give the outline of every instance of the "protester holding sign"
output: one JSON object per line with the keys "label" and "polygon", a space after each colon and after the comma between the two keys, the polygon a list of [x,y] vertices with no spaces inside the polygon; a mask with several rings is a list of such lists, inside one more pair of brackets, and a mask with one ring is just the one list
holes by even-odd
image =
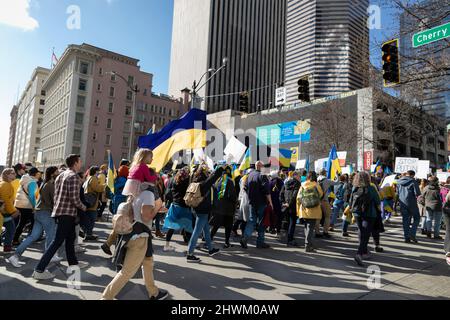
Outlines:
{"label": "protester holding sign", "polygon": [[442,217],[442,200],[440,194],[440,189],[438,181],[438,178],[433,176],[429,178],[429,185],[424,189],[423,193],[423,197],[425,201],[426,215],[426,223],[427,237],[431,239],[432,233],[432,229],[434,232],[434,239],[443,239],[440,236],[440,228]]}
{"label": "protester holding sign", "polygon": [[[416,173],[413,171],[408,171],[405,175],[397,181],[397,185],[400,205],[403,220],[404,236],[405,242],[408,243],[412,242],[417,243],[416,234],[417,228],[419,224],[420,218],[419,209],[417,203],[417,198],[421,195],[418,183],[414,178]],[[412,227],[411,224],[411,219],[412,221]]]}

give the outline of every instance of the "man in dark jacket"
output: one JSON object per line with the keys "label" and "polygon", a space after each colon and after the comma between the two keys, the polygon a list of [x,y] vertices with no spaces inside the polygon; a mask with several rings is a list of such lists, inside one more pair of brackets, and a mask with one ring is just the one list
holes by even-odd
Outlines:
{"label": "man in dark jacket", "polygon": [[434,230],[434,239],[443,239],[440,235],[440,229],[442,217],[442,210],[443,208],[442,203],[442,199],[440,193],[439,181],[438,178],[433,176],[429,178],[429,184],[423,191],[423,197],[425,201],[426,215],[426,223],[427,237],[430,238],[432,237],[431,230]]}
{"label": "man in dark jacket", "polygon": [[242,248],[246,249],[248,241],[251,237],[256,226],[258,233],[257,244],[257,248],[265,249],[271,247],[264,242],[265,228],[263,224],[265,209],[268,203],[273,208],[269,187],[269,179],[261,174],[261,170],[264,165],[262,162],[258,161],[255,165],[255,170],[250,173],[246,182],[245,187],[249,197],[250,211],[250,219],[247,223],[241,242]]}
{"label": "man in dark jacket", "polygon": [[[417,228],[419,224],[420,220],[420,215],[417,203],[417,199],[421,194],[417,181],[414,179],[415,175],[415,171],[408,171],[405,176],[399,179],[397,183],[397,188],[402,216],[403,222],[404,234],[405,242],[408,243],[412,242],[417,243],[416,234]],[[411,227],[411,219],[413,221]]]}
{"label": "man in dark jacket", "polygon": [[294,172],[292,177],[288,178],[281,191],[280,196],[280,200],[284,208],[286,208],[289,219],[289,226],[287,240],[287,246],[298,246],[297,242],[294,239],[295,229],[297,220],[296,203],[297,196],[301,186],[300,177],[299,172]]}

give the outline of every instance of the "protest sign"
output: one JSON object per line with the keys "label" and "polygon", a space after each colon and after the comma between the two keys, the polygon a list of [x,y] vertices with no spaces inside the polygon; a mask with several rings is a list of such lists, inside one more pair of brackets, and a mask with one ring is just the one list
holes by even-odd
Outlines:
{"label": "protest sign", "polygon": [[393,175],[385,177],[381,185],[381,188],[384,188],[386,186],[392,186],[395,180],[396,176],[397,175]]}
{"label": "protest sign", "polygon": [[227,145],[227,146],[224,151],[225,156],[226,155],[225,159],[228,161],[236,163],[240,163],[241,160],[245,153],[247,149],[247,147],[236,138],[232,137]]}
{"label": "protest sign", "polygon": [[428,175],[430,171],[430,161],[418,161],[418,166],[416,174],[416,178],[421,179],[427,179]]}
{"label": "protest sign", "polygon": [[345,151],[343,152],[337,152],[338,157],[341,168],[345,167],[346,166],[347,152]]}
{"label": "protest sign", "polygon": [[325,159],[320,159],[316,161],[315,162],[315,170],[318,174],[322,169],[324,169],[326,168],[326,164],[328,160],[328,158],[323,158]]}
{"label": "protest sign", "polygon": [[202,163],[205,159],[205,155],[204,150],[200,148],[201,149],[195,149],[193,150],[194,158],[194,162],[197,163]]}
{"label": "protest sign", "polygon": [[306,167],[306,160],[299,160],[298,162],[297,160],[296,169],[296,170],[303,169],[307,168]]}
{"label": "protest sign", "polygon": [[446,172],[438,172],[436,175],[439,180],[439,182],[444,183],[446,183],[448,178],[450,175],[450,173]]}
{"label": "protest sign", "polygon": [[417,173],[419,160],[418,158],[407,158],[399,157],[397,158],[396,159],[395,168],[395,172],[398,173],[404,173],[411,170]]}
{"label": "protest sign", "polygon": [[342,167],[342,175],[346,174],[350,175],[351,173],[351,167],[349,166],[345,166],[347,167]]}

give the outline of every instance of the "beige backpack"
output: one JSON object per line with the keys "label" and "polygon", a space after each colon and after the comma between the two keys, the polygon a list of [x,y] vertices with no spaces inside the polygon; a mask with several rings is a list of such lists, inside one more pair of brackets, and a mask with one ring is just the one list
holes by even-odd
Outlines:
{"label": "beige backpack", "polygon": [[120,204],[117,210],[117,213],[113,216],[112,223],[113,229],[116,234],[121,235],[125,235],[130,234],[133,230],[134,220],[133,207],[132,203],[133,201],[133,197],[129,196],[126,202]]}
{"label": "beige backpack", "polygon": [[200,205],[204,198],[201,194],[201,187],[200,189],[201,184],[199,183],[191,183],[188,188],[185,195],[184,200],[187,206],[191,207],[192,208],[196,208]]}

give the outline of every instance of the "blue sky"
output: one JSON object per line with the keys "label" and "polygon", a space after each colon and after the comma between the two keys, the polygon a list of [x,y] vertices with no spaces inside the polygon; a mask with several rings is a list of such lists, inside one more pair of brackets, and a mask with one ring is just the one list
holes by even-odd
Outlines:
{"label": "blue sky", "polygon": [[[0,164],[5,163],[7,149],[10,121],[9,116],[10,110],[16,101],[18,89],[22,90],[31,76],[33,69],[37,66],[50,67],[52,48],[55,47],[55,52],[58,57],[63,53],[68,44],[80,44],[84,42],[139,59],[142,70],[154,73],[154,91],[166,93],[168,86],[172,22],[173,0],[0,0],[0,38],[2,45],[0,52],[0,99],[1,105],[0,128]],[[397,24],[391,19],[391,12],[382,9],[382,28],[388,25],[390,29],[373,30],[371,35],[373,39],[384,39]],[[66,12],[69,5],[78,5],[81,11],[81,30],[70,30],[65,26],[69,16]],[[378,64],[380,57],[379,48],[371,48],[373,62]]]}

